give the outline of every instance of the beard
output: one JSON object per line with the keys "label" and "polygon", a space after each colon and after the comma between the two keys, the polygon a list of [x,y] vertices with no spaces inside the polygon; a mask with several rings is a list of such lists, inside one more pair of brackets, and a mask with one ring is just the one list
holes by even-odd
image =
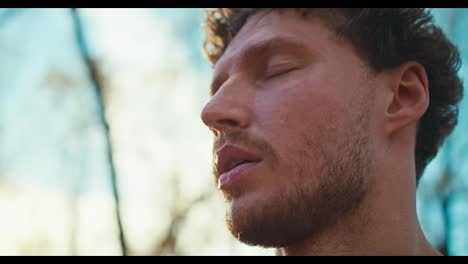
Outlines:
{"label": "beard", "polygon": [[[241,242],[251,245],[267,247],[288,247],[305,240],[317,238],[322,232],[336,224],[338,220],[351,214],[357,209],[364,199],[369,188],[368,176],[371,163],[367,131],[368,125],[368,118],[365,111],[360,111],[361,115],[353,119],[345,119],[344,129],[324,128],[318,137],[305,134],[300,137],[301,144],[297,151],[290,156],[288,168],[289,174],[280,176],[289,181],[281,186],[276,186],[274,192],[270,192],[268,196],[259,198],[248,206],[235,206],[235,202],[227,212],[226,219],[229,230]],[[272,151],[272,146],[263,148]],[[273,152],[271,156],[276,157]],[[268,145],[263,142],[263,146]]]}

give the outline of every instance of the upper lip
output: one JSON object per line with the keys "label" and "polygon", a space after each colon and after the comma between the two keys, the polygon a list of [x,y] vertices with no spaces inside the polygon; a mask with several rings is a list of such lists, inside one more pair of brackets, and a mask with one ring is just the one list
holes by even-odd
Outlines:
{"label": "upper lip", "polygon": [[216,150],[217,161],[215,165],[217,174],[218,177],[225,172],[242,163],[247,162],[256,162],[261,161],[261,157],[254,153],[237,146],[229,144],[222,146],[217,152]]}

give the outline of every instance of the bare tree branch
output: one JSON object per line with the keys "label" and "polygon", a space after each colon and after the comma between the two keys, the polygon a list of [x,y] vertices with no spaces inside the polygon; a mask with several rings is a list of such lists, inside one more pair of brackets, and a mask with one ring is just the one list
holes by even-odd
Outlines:
{"label": "bare tree branch", "polygon": [[[180,229],[187,217],[191,209],[197,204],[204,202],[210,198],[213,193],[209,191],[205,191],[199,196],[193,200],[187,203],[181,201],[180,196],[181,190],[181,186],[179,183],[179,177],[175,174],[172,179],[171,189],[173,198],[172,200],[171,217],[171,221],[164,237],[160,241],[154,248],[152,254],[157,255],[166,255],[170,254],[177,255],[181,255],[176,246],[177,239]],[[179,207],[180,204],[184,204],[187,205],[183,207]]]}
{"label": "bare tree branch", "polygon": [[441,248],[442,254],[446,256],[450,255],[451,247],[451,225],[452,221],[450,211],[452,193],[450,192],[446,193],[442,198],[442,213],[444,225],[445,232],[445,239],[444,243]]}
{"label": "bare tree branch", "polygon": [[90,55],[88,47],[84,36],[82,23],[80,17],[76,8],[70,9],[74,24],[76,38],[82,58],[88,68],[90,77],[95,89],[99,111],[100,119],[105,129],[106,141],[108,150],[107,153],[107,158],[110,169],[112,189],[115,201],[116,209],[116,217],[118,226],[119,238],[122,253],[125,257],[127,254],[127,248],[122,223],[122,216],[116,175],[113,159],[113,155],[109,126],[105,114],[105,110],[102,93],[102,89],[103,87],[102,82],[97,65]]}

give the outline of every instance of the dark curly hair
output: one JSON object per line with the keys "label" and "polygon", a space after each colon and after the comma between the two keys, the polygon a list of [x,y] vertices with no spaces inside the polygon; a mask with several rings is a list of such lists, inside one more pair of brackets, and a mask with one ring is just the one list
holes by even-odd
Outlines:
{"label": "dark curly hair", "polygon": [[[387,8],[359,9],[353,8],[345,9],[315,9],[297,8],[297,13],[302,16],[316,16],[339,37],[351,43],[357,53],[371,68],[376,73],[398,66],[408,61],[415,61],[421,64],[425,69],[429,79],[430,102],[427,110],[420,120],[418,128],[415,151],[416,169],[416,178],[418,182],[426,166],[434,157],[447,136],[451,133],[457,122],[458,114],[458,104],[463,94],[463,86],[458,74],[461,62],[458,50],[447,38],[443,32],[435,23],[430,11],[420,8]],[[270,12],[276,9],[262,9],[220,8],[220,9],[206,9],[204,52],[213,65],[217,62],[231,41],[245,23],[249,17],[259,12]]]}

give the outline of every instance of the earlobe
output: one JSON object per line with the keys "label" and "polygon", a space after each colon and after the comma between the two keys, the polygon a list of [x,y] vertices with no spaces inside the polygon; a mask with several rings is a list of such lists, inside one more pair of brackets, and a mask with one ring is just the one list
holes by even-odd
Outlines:
{"label": "earlobe", "polygon": [[426,111],[429,104],[429,91],[427,74],[423,66],[416,62],[408,62],[389,72],[390,77],[390,93],[387,101],[386,114],[387,119],[386,126],[386,130],[388,133],[392,133],[397,130],[412,124],[416,124]]}

